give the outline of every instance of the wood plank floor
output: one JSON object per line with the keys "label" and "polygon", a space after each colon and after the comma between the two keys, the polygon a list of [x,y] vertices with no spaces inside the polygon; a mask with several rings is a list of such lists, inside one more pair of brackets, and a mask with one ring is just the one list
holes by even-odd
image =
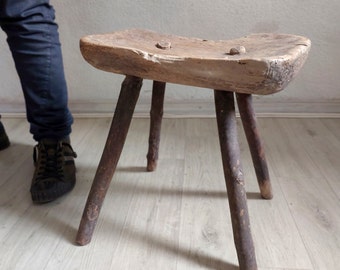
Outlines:
{"label": "wood plank floor", "polygon": [[[103,148],[110,122],[108,118],[90,119],[76,119],[73,128],[72,143],[77,153],[77,184],[73,192],[51,204],[35,205],[31,203],[29,191],[33,170],[32,151],[33,141],[28,131],[28,125],[24,119],[3,118],[12,146],[0,153],[0,269],[82,269],[180,270],[197,269],[238,270],[218,142],[215,119],[163,119],[159,166],[156,172],[150,173],[145,172],[149,119],[134,119],[119,164],[108,193],[91,243],[83,247],[75,246],[74,240],[88,192]],[[275,197],[270,201],[260,199],[256,180],[244,134],[240,126],[239,134],[251,222],[259,269],[266,270],[339,270],[340,264],[340,119],[305,119],[261,118],[258,123],[264,141]]]}

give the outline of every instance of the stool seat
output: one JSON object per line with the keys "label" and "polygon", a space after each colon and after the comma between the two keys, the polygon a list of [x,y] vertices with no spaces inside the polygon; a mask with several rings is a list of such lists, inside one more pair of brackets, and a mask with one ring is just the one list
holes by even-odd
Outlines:
{"label": "stool seat", "polygon": [[148,30],[131,29],[107,34],[91,35],[84,37],[80,40],[80,48],[85,59],[96,68],[106,71],[126,75],[130,75],[152,80],[214,89],[225,90],[241,93],[262,95],[275,93],[285,88],[288,83],[293,79],[303,65],[308,54],[311,43],[308,38],[300,36],[284,34],[253,34],[239,39],[215,41],[195,38],[190,38],[158,33]]}

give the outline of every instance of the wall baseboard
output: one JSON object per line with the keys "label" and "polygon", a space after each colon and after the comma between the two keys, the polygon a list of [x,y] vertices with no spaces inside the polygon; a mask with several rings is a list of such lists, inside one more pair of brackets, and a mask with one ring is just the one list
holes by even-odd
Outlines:
{"label": "wall baseboard", "polygon": [[[254,99],[254,107],[258,117],[287,117],[340,118],[340,100],[328,101],[321,102],[309,101],[294,102],[288,101],[266,101]],[[215,110],[213,102],[203,101],[193,101],[191,102],[184,102],[180,103],[176,102],[166,102],[164,106],[164,118],[206,118],[215,117]],[[115,103],[111,102],[71,102],[70,105],[71,110],[76,117],[110,117],[114,111]],[[8,104],[0,103],[0,113],[4,116],[25,116],[25,108],[23,103]],[[134,116],[137,117],[149,117],[150,103],[141,101],[137,104]]]}

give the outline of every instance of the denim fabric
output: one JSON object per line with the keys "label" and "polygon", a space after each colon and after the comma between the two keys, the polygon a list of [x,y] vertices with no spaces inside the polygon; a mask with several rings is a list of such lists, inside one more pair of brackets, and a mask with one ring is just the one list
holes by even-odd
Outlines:
{"label": "denim fabric", "polygon": [[21,83],[26,103],[27,118],[30,124],[30,131],[33,135],[33,138],[38,141],[45,138],[56,139],[60,139],[68,136],[71,132],[71,126],[73,119],[67,105],[68,100],[67,91],[67,87],[65,79],[62,58],[61,46],[59,40],[58,26],[55,22],[55,12],[48,0],[0,0],[0,25],[7,35],[7,41],[9,45]]}

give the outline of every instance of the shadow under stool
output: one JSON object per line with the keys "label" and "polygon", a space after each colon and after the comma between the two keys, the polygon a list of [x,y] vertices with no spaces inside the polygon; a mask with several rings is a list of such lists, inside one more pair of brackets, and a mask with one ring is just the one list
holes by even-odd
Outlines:
{"label": "shadow under stool", "polygon": [[256,173],[261,195],[265,199],[272,199],[272,191],[263,146],[260,139],[252,103],[252,94],[263,95],[272,94],[284,89],[296,75],[306,60],[311,44],[309,39],[300,36],[275,34],[253,34],[242,38],[223,41],[215,41],[161,34],[147,30],[132,29],[128,30],[98,35],[90,35],[82,38],[80,42],[81,51],[85,59],[96,68],[110,72],[125,75],[107,139],[85,207],[77,235],[76,241],[80,246],[90,243],[103,202],[116,168],[127,134],[142,84],[143,79],[153,80],[153,86],[150,119],[149,149],[147,156],[147,171],[156,170],[166,82],[172,83],[214,89],[214,96],[219,139],[232,223],[234,239],[240,268],[244,270],[257,269],[254,246],[251,234],[246,195],[240,157],[235,114],[234,95],[235,95]]}

